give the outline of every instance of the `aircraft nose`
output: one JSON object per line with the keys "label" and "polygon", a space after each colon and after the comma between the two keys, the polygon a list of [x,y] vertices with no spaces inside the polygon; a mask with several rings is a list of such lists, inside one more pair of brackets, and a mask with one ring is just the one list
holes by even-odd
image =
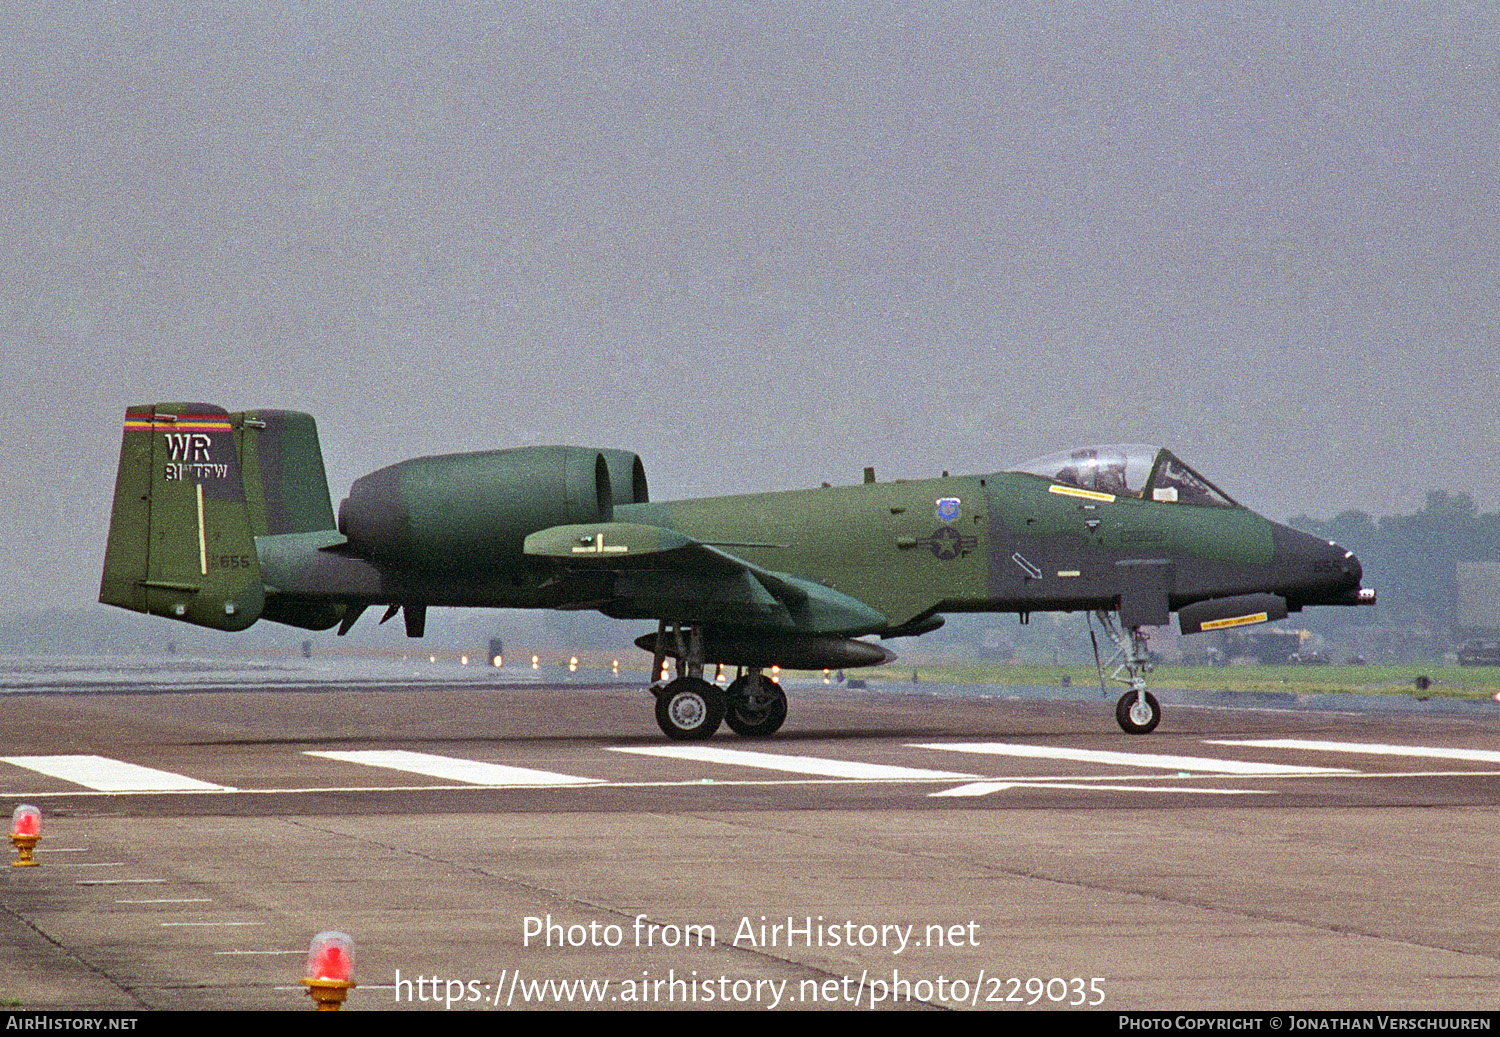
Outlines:
{"label": "aircraft nose", "polygon": [[1311,538],[1318,541],[1316,545],[1310,552],[1313,570],[1325,576],[1335,577],[1339,585],[1349,587],[1358,586],[1363,574],[1362,565],[1353,553],[1335,542]]}
{"label": "aircraft nose", "polygon": [[1279,527],[1276,533],[1276,553],[1288,596],[1311,602],[1342,595],[1359,587],[1363,572],[1362,565],[1354,554],[1338,544],[1289,527]]}
{"label": "aircraft nose", "polygon": [[1361,581],[1363,574],[1362,564],[1352,551],[1347,551],[1337,544],[1330,544],[1334,550],[1342,553],[1342,559],[1340,563],[1343,572],[1350,577],[1351,582],[1357,586]]}

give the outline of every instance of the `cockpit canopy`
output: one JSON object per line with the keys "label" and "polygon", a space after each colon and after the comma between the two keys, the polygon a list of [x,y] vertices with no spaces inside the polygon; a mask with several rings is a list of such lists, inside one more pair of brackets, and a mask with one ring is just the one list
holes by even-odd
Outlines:
{"label": "cockpit canopy", "polygon": [[1177,503],[1226,507],[1237,506],[1236,502],[1166,449],[1142,444],[1116,444],[1063,451],[1027,462],[1009,470],[1043,477],[1061,486],[1098,493]]}

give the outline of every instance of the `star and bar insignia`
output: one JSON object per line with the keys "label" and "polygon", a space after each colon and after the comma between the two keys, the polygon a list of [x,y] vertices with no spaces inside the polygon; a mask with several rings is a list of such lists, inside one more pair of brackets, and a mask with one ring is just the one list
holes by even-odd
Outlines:
{"label": "star and bar insignia", "polygon": [[935,558],[939,560],[947,560],[959,557],[962,552],[976,548],[979,538],[972,536],[965,536],[952,527],[945,526],[940,528],[929,536],[915,541],[915,546],[925,546],[930,548]]}

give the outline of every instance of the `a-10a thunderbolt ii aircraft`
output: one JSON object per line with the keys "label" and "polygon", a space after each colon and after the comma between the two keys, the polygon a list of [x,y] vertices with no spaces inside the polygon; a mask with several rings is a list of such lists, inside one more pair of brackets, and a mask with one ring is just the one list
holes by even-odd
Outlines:
{"label": "a-10a thunderbolt ii aircraft", "polygon": [[[932,632],[952,612],[1091,611],[1115,643],[1114,678],[1126,687],[1115,712],[1124,731],[1143,734],[1157,727],[1160,705],[1145,689],[1147,628],[1166,624],[1175,610],[1184,634],[1276,620],[1305,606],[1373,603],[1357,558],[1339,546],[1265,519],[1239,504],[1167,450],[1135,444],[1068,450],[992,474],[878,482],[867,468],[863,484],[673,502],[651,502],[641,458],[624,450],[547,446],[414,458],[357,479],[334,518],[314,419],[283,410],[228,411],[203,403],[164,403],[127,409],[100,601],[230,632],[264,620],[345,634],[371,604],[403,613],[407,635],[420,638],[429,606],[596,609],[616,619],[656,619],[659,629],[636,642],[654,654],[653,680],[675,659],[676,679],[654,686],[657,722],[671,739],[707,739],[724,719],[741,736],[770,736],[786,718],[786,694],[765,670],[847,668],[885,663],[895,656],[873,640]],[[702,678],[706,663],[739,670],[726,689]]]}

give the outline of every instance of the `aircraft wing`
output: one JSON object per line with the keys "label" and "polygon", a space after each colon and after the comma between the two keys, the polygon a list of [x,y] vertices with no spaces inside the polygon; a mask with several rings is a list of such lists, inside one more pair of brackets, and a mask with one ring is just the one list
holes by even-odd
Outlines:
{"label": "aircraft wing", "polygon": [[552,559],[568,569],[614,573],[615,598],[603,610],[620,618],[658,618],[682,616],[696,621],[770,627],[813,633],[835,633],[851,636],[883,629],[890,624],[883,614],[854,598],[809,580],[765,569],[712,544],[704,543],[669,528],[633,523],[612,522],[557,526],[529,535],[523,545],[527,556]]}

